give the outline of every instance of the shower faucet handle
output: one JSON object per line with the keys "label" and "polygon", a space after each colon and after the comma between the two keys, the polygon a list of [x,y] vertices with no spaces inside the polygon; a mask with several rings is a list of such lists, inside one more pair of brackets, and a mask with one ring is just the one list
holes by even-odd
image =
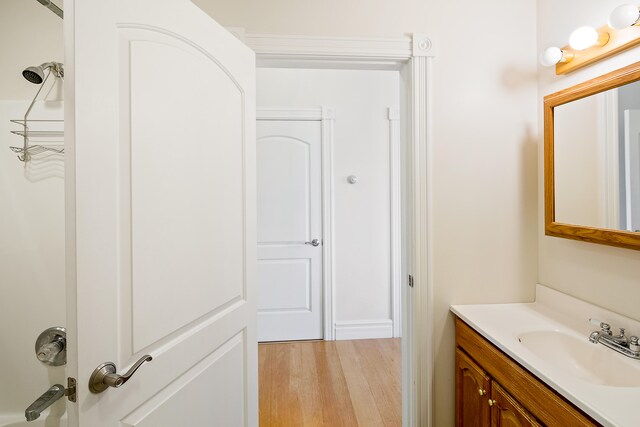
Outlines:
{"label": "shower faucet handle", "polygon": [[62,327],[53,327],[47,329],[40,334],[37,339],[35,345],[35,351],[37,359],[44,364],[52,366],[60,366],[66,364],[66,329]]}
{"label": "shower faucet handle", "polygon": [[116,373],[116,365],[112,362],[105,362],[98,366],[93,372],[89,381],[89,388],[92,393],[101,393],[109,387],[118,388],[125,384],[128,381],[141,365],[152,360],[152,356],[148,355],[143,355],[125,374],[121,375]]}

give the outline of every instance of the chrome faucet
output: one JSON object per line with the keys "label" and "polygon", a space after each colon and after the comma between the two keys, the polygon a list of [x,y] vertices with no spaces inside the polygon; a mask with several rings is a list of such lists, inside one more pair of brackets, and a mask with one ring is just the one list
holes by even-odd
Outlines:
{"label": "chrome faucet", "polygon": [[628,357],[640,360],[640,346],[638,337],[636,336],[626,337],[624,328],[619,328],[619,335],[614,335],[612,334],[610,325],[604,322],[600,322],[600,326],[601,330],[592,332],[589,337],[589,341],[595,344],[599,343]]}
{"label": "chrome faucet", "polygon": [[59,399],[65,396],[65,387],[59,384],[56,384],[51,387],[25,410],[25,416],[27,421],[33,421],[40,417],[41,413]]}

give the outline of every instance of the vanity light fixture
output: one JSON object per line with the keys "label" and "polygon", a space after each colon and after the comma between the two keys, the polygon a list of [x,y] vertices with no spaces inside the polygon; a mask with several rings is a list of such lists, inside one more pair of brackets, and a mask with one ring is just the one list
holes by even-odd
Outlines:
{"label": "vanity light fixture", "polygon": [[631,4],[624,4],[614,9],[609,18],[609,24],[596,29],[592,27],[580,27],[571,34],[568,45],[562,48],[556,47],[547,48],[540,56],[540,64],[550,67],[555,65],[556,75],[566,74],[605,58],[616,54],[640,44],[640,10],[638,6]]}
{"label": "vanity light fixture", "polygon": [[621,30],[627,27],[640,25],[640,9],[636,6],[632,4],[624,4],[619,6],[613,10],[609,17],[609,26],[614,29]]}

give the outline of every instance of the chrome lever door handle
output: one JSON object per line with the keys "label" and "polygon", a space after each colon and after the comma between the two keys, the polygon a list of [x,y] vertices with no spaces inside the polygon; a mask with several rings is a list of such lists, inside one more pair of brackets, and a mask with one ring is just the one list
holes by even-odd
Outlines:
{"label": "chrome lever door handle", "polygon": [[311,245],[315,247],[320,245],[320,243],[319,239],[314,239],[310,242],[305,242],[305,245]]}
{"label": "chrome lever door handle", "polygon": [[123,375],[117,374],[116,371],[116,365],[111,362],[105,362],[98,366],[93,372],[89,381],[89,388],[92,393],[101,393],[109,387],[118,388],[125,384],[142,364],[152,360],[152,356],[146,355],[141,358]]}

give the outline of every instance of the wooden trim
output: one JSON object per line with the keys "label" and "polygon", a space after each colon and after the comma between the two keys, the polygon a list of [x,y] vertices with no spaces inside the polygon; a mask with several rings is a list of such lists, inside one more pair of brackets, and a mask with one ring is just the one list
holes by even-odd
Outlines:
{"label": "wooden trim", "polygon": [[323,111],[321,107],[315,108],[258,108],[256,118],[258,120],[297,121],[321,121],[323,118]]}
{"label": "wooden trim", "polygon": [[636,26],[631,26],[620,30],[616,30],[606,25],[597,29],[600,34],[609,33],[609,40],[604,46],[594,46],[582,51],[574,51],[569,45],[562,48],[563,51],[572,53],[574,56],[572,60],[568,62],[560,63],[556,64],[556,75],[562,75],[577,70],[593,63],[634,47],[640,44],[640,27]]}
{"label": "wooden trim", "polygon": [[456,316],[456,344],[473,359],[498,383],[528,411],[545,425],[578,427],[579,426],[591,427],[600,425],[534,376],[528,371],[481,336]]}
{"label": "wooden trim", "polygon": [[324,340],[335,340],[336,334],[335,327],[335,301],[334,252],[334,211],[333,207],[334,197],[333,156],[335,112],[334,108],[322,107],[321,112],[322,122],[322,191],[322,217],[323,239],[322,249],[323,253],[323,289],[324,311]]}
{"label": "wooden trim", "polygon": [[409,154],[411,165],[411,233],[413,241],[410,270],[414,279],[414,287],[407,289],[410,308],[412,327],[405,337],[411,340],[413,365],[413,373],[415,381],[415,413],[416,425],[431,426],[433,422],[433,377],[434,373],[433,332],[433,311],[432,226],[432,163],[432,148],[433,144],[432,125],[432,70],[433,58],[424,55],[414,57],[411,62],[411,78],[412,94],[410,112],[410,143]]}
{"label": "wooden trim", "polygon": [[314,36],[259,34],[245,34],[243,41],[257,53],[257,66],[294,68],[301,67],[325,68],[393,69],[397,69],[412,57],[412,41],[411,37],[389,38],[324,37]]}
{"label": "wooden trim", "polygon": [[390,206],[390,277],[391,317],[393,324],[393,337],[397,338],[402,336],[402,317],[401,313],[402,307],[401,293],[402,275],[402,242],[401,219],[402,214],[401,197],[401,159],[400,136],[400,113],[398,108],[388,108],[389,132],[389,178],[390,192],[389,196]]}
{"label": "wooden trim", "polygon": [[640,80],[640,61],[628,66],[550,95],[544,97],[544,173],[545,235],[633,249],[640,250],[640,233],[556,222],[555,215],[555,187],[554,142],[554,108],[561,105],[621,86],[622,85]]}
{"label": "wooden trim", "polygon": [[378,320],[352,321],[335,322],[335,340],[348,340],[393,338],[393,322],[389,319],[382,319]]}

